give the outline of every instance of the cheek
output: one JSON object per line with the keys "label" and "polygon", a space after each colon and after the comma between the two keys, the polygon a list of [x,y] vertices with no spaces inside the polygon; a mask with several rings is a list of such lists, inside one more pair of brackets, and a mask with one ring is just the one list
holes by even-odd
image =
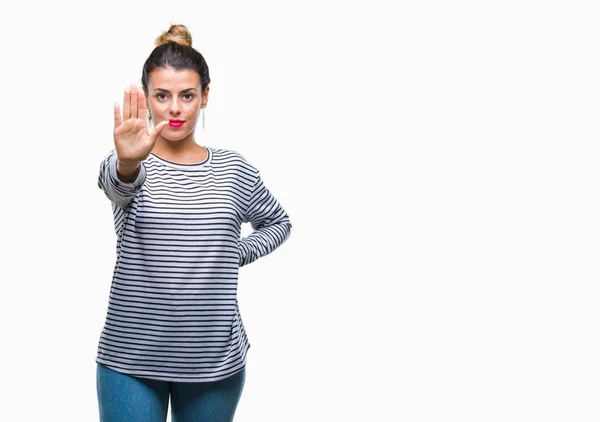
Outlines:
{"label": "cheek", "polygon": [[164,114],[164,107],[161,107],[161,105],[156,103],[152,103],[148,104],[148,109],[153,116],[159,116],[163,114]]}
{"label": "cheek", "polygon": [[201,102],[198,102],[194,107],[192,111],[193,114],[197,116],[200,113],[201,109]]}

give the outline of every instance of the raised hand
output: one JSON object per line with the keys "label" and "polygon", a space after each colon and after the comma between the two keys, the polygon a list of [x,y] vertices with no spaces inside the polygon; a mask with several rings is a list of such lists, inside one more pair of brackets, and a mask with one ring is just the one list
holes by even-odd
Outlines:
{"label": "raised hand", "polygon": [[118,159],[121,166],[130,170],[133,170],[138,167],[140,163],[146,159],[152,150],[161,132],[168,123],[168,121],[163,121],[157,124],[150,134],[148,128],[146,117],[147,107],[145,95],[143,89],[137,87],[132,82],[131,86],[125,89],[123,104],[123,114],[122,118],[119,106],[116,102],[114,109],[114,141]]}

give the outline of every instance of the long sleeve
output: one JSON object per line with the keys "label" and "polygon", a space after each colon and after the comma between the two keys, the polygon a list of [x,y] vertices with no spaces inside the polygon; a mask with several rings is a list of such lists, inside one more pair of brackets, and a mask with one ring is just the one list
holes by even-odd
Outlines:
{"label": "long sleeve", "polygon": [[124,182],[119,179],[117,173],[117,155],[115,149],[101,161],[98,182],[98,187],[102,189],[111,201],[122,209],[126,209],[129,205],[135,195],[140,189],[146,178],[146,170],[143,162],[136,178],[133,182],[129,183]]}
{"label": "long sleeve", "polygon": [[246,265],[271,252],[283,243],[289,237],[291,230],[291,223],[288,215],[276,199],[265,186],[258,172],[257,177],[250,199],[247,213],[244,222],[250,222],[253,232],[248,236],[239,240],[240,262],[240,267]]}

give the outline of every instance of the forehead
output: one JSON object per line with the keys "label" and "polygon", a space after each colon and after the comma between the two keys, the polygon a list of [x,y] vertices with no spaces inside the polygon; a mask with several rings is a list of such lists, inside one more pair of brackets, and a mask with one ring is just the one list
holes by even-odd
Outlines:
{"label": "forehead", "polygon": [[153,71],[152,72],[149,77],[149,81],[150,89],[155,89],[159,88],[171,91],[183,90],[193,88],[200,89],[200,76],[195,70],[185,69],[181,70],[177,70],[170,67],[165,68],[158,68]]}

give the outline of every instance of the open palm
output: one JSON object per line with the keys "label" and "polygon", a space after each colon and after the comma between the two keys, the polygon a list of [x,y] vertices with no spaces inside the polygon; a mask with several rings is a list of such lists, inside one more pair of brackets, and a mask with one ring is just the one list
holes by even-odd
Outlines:
{"label": "open palm", "polygon": [[131,84],[131,86],[125,89],[123,104],[123,116],[121,116],[119,105],[115,103],[114,110],[114,140],[118,158],[120,162],[133,164],[137,164],[145,160],[152,150],[160,134],[168,122],[164,121],[157,124],[150,134],[148,131],[148,126],[146,116],[147,109],[146,98],[144,92],[141,88],[137,88],[135,84]]}

